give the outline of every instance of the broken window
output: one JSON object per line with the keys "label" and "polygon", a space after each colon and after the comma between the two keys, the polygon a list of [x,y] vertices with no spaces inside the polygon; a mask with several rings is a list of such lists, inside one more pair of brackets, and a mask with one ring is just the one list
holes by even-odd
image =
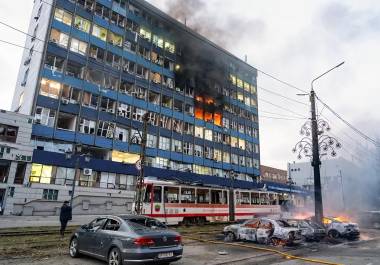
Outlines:
{"label": "broken window", "polygon": [[97,136],[100,136],[105,137],[111,139],[113,139],[114,138],[115,124],[111,122],[107,121],[99,121],[97,133]]}
{"label": "broken window", "polygon": [[83,95],[82,105],[93,109],[97,109],[98,105],[98,96],[94,94],[92,94],[88,92],[84,92]]}
{"label": "broken window", "polygon": [[247,157],[246,160],[246,167],[250,167],[249,168],[253,167],[252,160],[252,158]]}
{"label": "broken window", "polygon": [[252,136],[252,127],[248,126],[246,126],[246,133],[247,135]]}
{"label": "broken window", "polygon": [[142,119],[144,115],[146,112],[147,111],[136,107],[133,109],[132,118],[133,120],[141,122],[143,121]]}
{"label": "broken window", "polygon": [[118,115],[122,117],[126,117],[125,118],[131,119],[132,110],[132,106],[130,105],[119,102],[118,111]]}
{"label": "broken window", "polygon": [[246,151],[252,153],[253,151],[253,147],[252,143],[251,143],[247,141],[246,142]]}
{"label": "broken window", "polygon": [[239,88],[243,88],[243,81],[241,79],[237,78],[236,81],[236,83]]}
{"label": "broken window", "polygon": [[71,131],[75,131],[76,127],[77,116],[68,113],[64,113],[60,112],[58,115],[57,124],[57,128],[59,129]]}
{"label": "broken window", "polygon": [[194,135],[194,125],[190,123],[186,122],[184,124],[184,134]]}
{"label": "broken window", "polygon": [[122,64],[122,58],[120,56],[113,53],[109,51],[107,53],[106,60],[106,64],[107,64],[119,70]]}
{"label": "broken window", "polygon": [[136,98],[140,99],[145,100],[147,95],[147,90],[145,88],[138,86],[135,85],[131,88],[130,93],[131,95]]}
{"label": "broken window", "polygon": [[251,90],[251,94],[256,94],[257,90],[256,92],[256,86],[252,85],[250,86]]}
{"label": "broken window", "polygon": [[41,79],[40,90],[40,95],[42,95],[53,98],[58,99],[62,85],[61,83],[51,80],[44,78]]}
{"label": "broken window", "polygon": [[102,97],[100,103],[100,110],[103,111],[111,113],[114,113],[115,107],[115,101],[111,99],[106,97]]}
{"label": "broken window", "polygon": [[63,9],[57,8],[55,8],[54,17],[57,20],[67,25],[71,26],[72,18],[72,13],[69,12]]}
{"label": "broken window", "polygon": [[113,45],[118,46],[122,48],[123,46],[123,38],[122,36],[112,32],[113,31],[109,31],[108,34],[108,43],[112,44]]}
{"label": "broken window", "polygon": [[157,46],[158,47],[163,48],[164,46],[164,42],[163,38],[160,37],[156,35],[153,35],[153,39],[152,40],[153,44]]}
{"label": "broken window", "polygon": [[175,99],[174,100],[174,110],[179,112],[183,112],[183,102],[179,100]]}
{"label": "broken window", "polygon": [[137,65],[136,71],[136,75],[141,78],[143,78],[147,80],[149,77],[149,70],[146,68],[140,65]]}
{"label": "broken window", "polygon": [[150,78],[153,83],[157,84],[161,84],[161,75],[159,73],[151,71],[150,74]]}
{"label": "broken window", "polygon": [[222,161],[222,151],[219,149],[214,149],[214,153],[213,158],[215,161],[220,162]]}
{"label": "broken window", "polygon": [[44,125],[50,127],[54,127],[55,123],[56,111],[52,109],[36,106],[35,119],[35,123],[38,124]]}
{"label": "broken window", "polygon": [[160,103],[160,94],[153,91],[149,91],[149,95],[148,99],[150,103],[157,105],[161,104]]}
{"label": "broken window", "polygon": [[236,137],[231,136],[230,139],[231,137],[231,146],[234,147],[238,148],[238,138]]}
{"label": "broken window", "polygon": [[76,62],[69,60],[66,67],[66,74],[70,76],[72,76],[79,79],[83,79],[85,70],[85,66],[82,65]]}
{"label": "broken window", "polygon": [[218,143],[222,143],[222,133],[216,132],[214,132],[214,142]]}
{"label": "broken window", "polygon": [[115,130],[115,139],[123,142],[128,142],[129,136],[129,132],[128,128],[124,128],[124,127],[117,126]]}
{"label": "broken window", "polygon": [[96,126],[96,121],[86,119],[82,118],[81,117],[79,131],[82,133],[87,134],[91,134],[91,135],[95,134]]}
{"label": "broken window", "polygon": [[138,50],[138,55],[139,55],[146,59],[146,60],[150,60],[150,50],[146,48],[143,46],[139,45]]}
{"label": "broken window", "polygon": [[164,68],[165,68],[171,71],[174,71],[174,62],[167,58],[165,58],[164,61]]}
{"label": "broken window", "polygon": [[67,102],[74,104],[78,104],[80,102],[81,98],[81,90],[77,88],[64,84],[63,86],[61,99],[62,97],[62,103],[64,103],[64,99],[66,103]]}
{"label": "broken window", "polygon": [[194,156],[199,157],[201,157],[202,159],[203,155],[203,146],[198,145],[194,145]]}
{"label": "broken window", "polygon": [[110,13],[110,9],[104,6],[97,2],[95,8],[95,14],[108,21],[109,19]]}
{"label": "broken window", "polygon": [[125,17],[116,12],[112,11],[111,12],[110,20],[111,22],[112,23],[119,26],[120,27],[124,29],[125,23]]}
{"label": "broken window", "polygon": [[92,35],[106,42],[107,40],[107,29],[106,29],[95,24],[93,24]]}
{"label": "broken window", "polygon": [[114,90],[118,90],[119,86],[119,77],[117,76],[115,76],[109,73],[108,73],[106,74],[105,75],[105,86],[107,89]]}
{"label": "broken window", "polygon": [[161,115],[160,120],[160,127],[165,128],[169,130],[171,130],[171,118],[164,115]]}
{"label": "broken window", "polygon": [[97,85],[102,86],[104,85],[104,74],[102,70],[97,69],[90,67],[88,67],[86,72],[86,81],[90,82]]}
{"label": "broken window", "polygon": [[53,28],[52,28],[50,36],[50,41],[56,44],[65,48],[67,48],[69,39],[69,35],[68,35],[57,30]]}
{"label": "broken window", "polygon": [[239,163],[238,159],[238,155],[234,154],[231,154],[231,163],[237,165],[238,165],[238,161]]}
{"label": "broken window", "polygon": [[127,73],[133,74],[135,73],[135,69],[136,63],[125,58],[123,58],[123,71]]}
{"label": "broken window", "polygon": [[257,107],[257,100],[256,100],[253,98],[251,98],[251,105],[255,107]]}
{"label": "broken window", "polygon": [[249,96],[245,95],[245,97],[244,101],[245,105],[250,106],[251,104],[251,98]]}
{"label": "broken window", "polygon": [[204,128],[200,126],[195,126],[195,137],[202,138],[203,140],[204,134]]}
{"label": "broken window", "polygon": [[175,45],[173,43],[166,41],[165,44],[165,50],[169,51],[171,53],[175,53]]}
{"label": "broken window", "polygon": [[246,146],[246,144],[245,140],[241,139],[239,139],[239,148],[243,150],[245,150]]}
{"label": "broken window", "polygon": [[94,2],[96,1],[92,0],[77,0],[78,4],[80,5],[89,12],[93,12],[92,11],[94,7]]}
{"label": "broken window", "polygon": [[205,131],[204,135],[205,135],[204,139],[211,141],[213,140],[213,131],[209,129],[205,129]]}
{"label": "broken window", "polygon": [[155,126],[159,126],[160,120],[160,115],[157,113],[153,112],[149,112],[148,119],[148,124]]}
{"label": "broken window", "polygon": [[144,28],[140,28],[140,33],[139,33],[142,38],[147,40],[150,41],[151,39],[151,32]]}
{"label": "broken window", "polygon": [[151,53],[151,61],[156,64],[160,66],[162,66],[164,63],[164,57],[153,51]]}
{"label": "broken window", "polygon": [[228,145],[230,145],[230,135],[224,134],[223,134],[222,138],[223,144]]}
{"label": "broken window", "polygon": [[131,134],[130,137],[131,135],[130,141],[132,144],[141,145],[141,140],[142,142],[141,136],[139,132],[140,131],[138,131],[134,129],[131,130]]}
{"label": "broken window", "polygon": [[187,104],[185,104],[185,113],[191,116],[194,116],[194,109],[193,105]]}
{"label": "broken window", "polygon": [[121,82],[120,89],[119,89],[121,93],[129,95],[132,95],[132,91],[134,84],[132,82],[125,80],[121,80]]}
{"label": "broken window", "polygon": [[170,151],[170,138],[165,137],[161,136],[159,138],[159,149],[163,150]]}
{"label": "broken window", "polygon": [[190,97],[194,97],[194,89],[189,87],[186,87],[185,91],[185,95]]}
{"label": "broken window", "polygon": [[101,62],[105,59],[105,50],[92,44],[91,44],[89,52],[89,57]]}
{"label": "broken window", "polygon": [[236,120],[232,120],[231,123],[231,129],[234,130],[238,130],[238,122]]}
{"label": "broken window", "polygon": [[183,142],[183,153],[186,155],[191,155],[189,156],[193,155],[193,144],[188,142]]}
{"label": "broken window", "polygon": [[230,163],[230,153],[225,151],[224,153],[223,151],[223,162],[226,163]]}
{"label": "broken window", "polygon": [[205,146],[204,149],[204,154],[206,159],[213,159],[213,148],[208,146]]}
{"label": "broken window", "polygon": [[183,122],[179,120],[175,119],[173,119],[172,122],[172,127],[173,131],[178,132],[176,133],[181,133],[182,135],[183,127]]}
{"label": "broken window", "polygon": [[245,156],[239,156],[239,165],[245,167]]}
{"label": "broken window", "polygon": [[162,106],[167,108],[172,109],[173,100],[172,97],[166,95],[162,95]]}
{"label": "broken window", "polygon": [[[163,85],[166,86],[171,89],[174,89],[174,79],[171,78],[164,75],[163,78]],[[178,89],[177,88],[177,91],[180,92],[182,91],[178,91]]]}
{"label": "broken window", "polygon": [[135,53],[137,49],[137,45],[136,43],[129,40],[125,40],[123,45],[124,49],[125,50]]}
{"label": "broken window", "polygon": [[147,147],[152,148],[156,148],[157,146],[157,136],[149,134],[147,134],[147,144],[146,142]]}
{"label": "broken window", "polygon": [[63,72],[64,62],[65,64],[65,58],[55,55],[48,53],[47,53],[45,61],[45,67],[51,69],[54,73],[54,71]]}
{"label": "broken window", "polygon": [[178,140],[172,139],[172,151],[180,153],[182,153],[182,141]]}
{"label": "broken window", "polygon": [[126,26],[127,30],[134,32],[134,33],[138,33],[139,31],[140,25],[132,20],[128,18],[127,17],[127,22]]}
{"label": "broken window", "polygon": [[77,29],[85,32],[88,33],[90,32],[91,22],[88,20],[81,17],[77,15],[76,14],[74,21],[74,25]]}
{"label": "broken window", "polygon": [[239,126],[238,129],[239,132],[244,134],[245,132],[245,125],[243,124],[238,123],[240,124],[237,126]]}

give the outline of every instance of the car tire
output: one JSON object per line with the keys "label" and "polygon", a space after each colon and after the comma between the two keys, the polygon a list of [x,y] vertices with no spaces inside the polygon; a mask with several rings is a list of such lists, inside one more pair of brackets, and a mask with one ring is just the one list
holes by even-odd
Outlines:
{"label": "car tire", "polygon": [[340,235],[338,231],[336,230],[330,230],[328,233],[328,235],[330,238],[337,239]]}
{"label": "car tire", "polygon": [[72,258],[76,258],[80,256],[78,246],[78,239],[75,237],[73,237],[70,242],[69,249],[69,253]]}
{"label": "car tire", "polygon": [[226,242],[232,242],[236,241],[236,237],[234,233],[232,232],[228,232],[225,237],[224,240]]}
{"label": "car tire", "polygon": [[111,265],[122,265],[122,259],[120,250],[118,248],[114,247],[109,251],[108,258],[108,264]]}

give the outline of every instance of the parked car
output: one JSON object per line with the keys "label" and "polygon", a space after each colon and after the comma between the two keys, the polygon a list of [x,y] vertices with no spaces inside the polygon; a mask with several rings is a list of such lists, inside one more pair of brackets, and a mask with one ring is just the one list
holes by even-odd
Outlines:
{"label": "parked car", "polygon": [[326,235],[326,229],[322,226],[310,220],[296,219],[287,219],[286,221],[293,227],[300,229],[302,237],[307,241],[318,241],[325,237]]}
{"label": "parked car", "polygon": [[106,216],[98,217],[88,224],[83,225],[72,235],[69,247],[69,252],[71,257],[76,258],[82,254],[90,256],[106,261],[111,265],[134,264],[145,264],[149,263],[156,264],[166,264],[181,259],[183,250],[180,234],[174,231],[169,230],[166,226],[155,219],[143,216],[133,215],[122,215],[118,216]]}
{"label": "parked car", "polygon": [[339,237],[351,239],[355,239],[359,238],[360,234],[360,232],[358,224],[345,221],[340,218],[332,217],[324,217],[322,222],[326,225],[327,235],[332,238],[339,238]]}
{"label": "parked car", "polygon": [[380,229],[380,211],[364,211],[366,212],[361,212],[358,214],[360,226],[362,227],[371,228]]}
{"label": "parked car", "polygon": [[236,224],[230,225],[225,227],[223,231],[227,240],[243,240],[269,244],[270,243],[275,245],[282,244],[290,244],[297,243],[301,241],[301,233],[300,229],[292,227],[285,221],[280,219],[260,218],[256,219],[251,219],[244,222],[240,224]]}

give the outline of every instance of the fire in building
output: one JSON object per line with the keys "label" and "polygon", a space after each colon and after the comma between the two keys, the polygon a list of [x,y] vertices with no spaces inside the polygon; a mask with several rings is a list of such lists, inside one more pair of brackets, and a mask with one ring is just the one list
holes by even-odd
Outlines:
{"label": "fire in building", "polygon": [[[74,210],[88,213],[97,212],[97,205],[103,205],[108,212],[124,212],[128,207],[125,202],[132,202],[135,178],[139,174],[135,164],[139,159],[141,139],[142,118],[146,112],[149,116],[146,154],[147,166],[145,172],[146,176],[164,179],[172,177],[183,180],[223,186],[230,186],[229,176],[232,169],[236,178],[235,187],[248,188],[257,188],[256,178],[260,175],[259,133],[256,86],[257,70],[246,63],[146,2],[134,0],[57,0],[50,4],[40,1],[35,1],[26,44],[27,49],[23,55],[12,106],[13,111],[33,116],[32,144],[34,148],[31,171],[26,182],[33,191],[33,196],[23,193],[26,197],[24,207],[31,206],[36,198],[48,199],[51,209],[57,206],[50,201],[70,199],[75,174],[74,169],[77,160],[80,172],[76,178],[75,203],[81,205]],[[77,144],[81,144],[81,151],[74,154]],[[41,208],[34,205],[34,215]]]}

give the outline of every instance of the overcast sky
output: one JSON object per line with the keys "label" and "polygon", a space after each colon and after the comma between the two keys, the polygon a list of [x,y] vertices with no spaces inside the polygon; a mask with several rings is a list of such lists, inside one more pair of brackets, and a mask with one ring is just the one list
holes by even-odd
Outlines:
{"label": "overcast sky", "polygon": [[[305,90],[310,90],[310,80],[342,61],[346,62],[343,66],[333,71],[315,84],[317,95],[322,99],[343,117],[372,137],[379,136],[380,106],[379,72],[380,68],[380,2],[376,0],[346,1],[334,1],[326,0],[312,1],[304,0],[282,1],[269,0],[265,1],[250,0],[229,1],[223,0],[149,0],[162,10],[174,9],[176,3],[186,3],[189,10],[187,21],[188,27],[197,27],[204,34],[242,59],[247,55],[249,64]],[[291,151],[294,144],[300,139],[299,130],[305,120],[293,119],[295,112],[309,117],[309,110],[307,106],[286,100],[258,88],[260,114],[267,117],[260,118],[261,154],[262,164],[285,168],[287,162],[297,159]],[[22,49],[0,43],[0,73],[1,87],[0,108],[9,110],[22,53]],[[338,152],[351,160],[360,143],[366,148],[373,148],[319,104],[318,108],[331,123],[332,133],[339,137],[345,149]],[[26,31],[33,3],[33,0],[16,0],[12,1],[0,1],[0,20]],[[260,74],[257,85],[308,104],[308,97],[297,96],[298,91]],[[24,45],[25,36],[0,25],[0,39]],[[289,112],[264,102],[264,100],[293,111]],[[197,8],[192,10],[188,3],[193,3]],[[267,116],[290,119],[271,119]]]}

